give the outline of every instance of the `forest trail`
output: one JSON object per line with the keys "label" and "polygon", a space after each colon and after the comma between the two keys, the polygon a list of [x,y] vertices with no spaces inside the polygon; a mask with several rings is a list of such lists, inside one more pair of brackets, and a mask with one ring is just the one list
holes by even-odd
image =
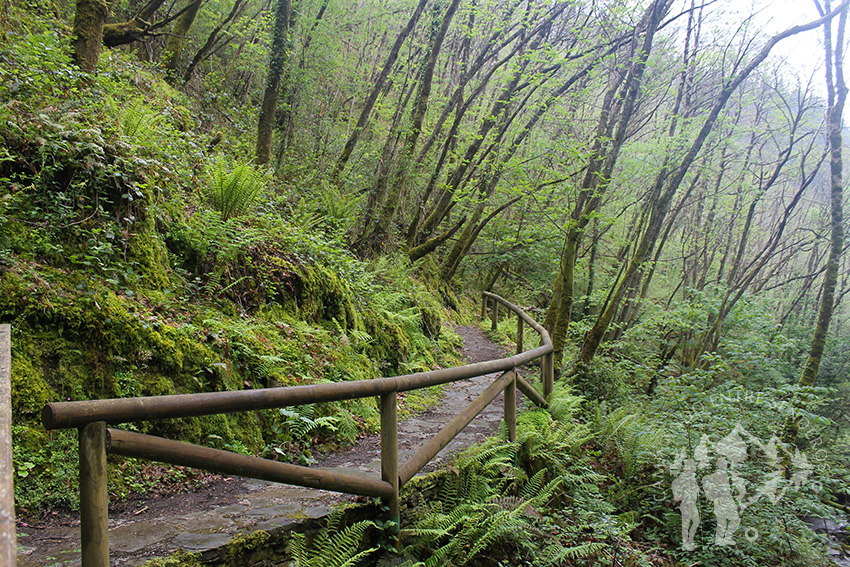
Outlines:
{"label": "forest trail", "polygon": [[[268,530],[310,518],[319,518],[329,514],[335,504],[357,498],[349,495],[248,479],[221,478],[197,492],[147,498],[143,497],[120,503],[110,509],[109,536],[112,565],[126,567],[137,565],[182,548],[190,552],[210,552],[223,546],[234,536],[259,530]],[[41,524],[18,524],[19,567],[68,567],[80,565],[78,516],[55,517]],[[399,458],[402,463],[488,386],[495,374],[446,384],[441,402],[433,408],[399,423]],[[343,469],[350,474],[380,476],[380,435],[362,438],[351,448],[322,457],[314,468]],[[424,469],[429,472],[442,466],[450,455],[493,434],[504,416],[501,394]],[[463,339],[463,355],[470,364],[505,356],[505,350],[491,341],[476,326],[458,326],[454,329]]]}

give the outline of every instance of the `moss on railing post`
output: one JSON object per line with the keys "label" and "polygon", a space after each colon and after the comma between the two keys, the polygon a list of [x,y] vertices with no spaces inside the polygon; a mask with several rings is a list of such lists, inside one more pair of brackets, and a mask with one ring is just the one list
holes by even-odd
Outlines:
{"label": "moss on railing post", "polygon": [[496,333],[498,323],[499,307],[499,303],[494,298],[491,313],[491,331]]}

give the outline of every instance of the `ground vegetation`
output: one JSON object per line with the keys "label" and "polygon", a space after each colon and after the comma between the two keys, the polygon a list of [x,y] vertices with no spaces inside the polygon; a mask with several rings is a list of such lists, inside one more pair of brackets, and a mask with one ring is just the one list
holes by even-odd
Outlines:
{"label": "ground vegetation", "polygon": [[[469,318],[477,291],[490,289],[528,308],[550,331],[555,342],[560,398],[571,411],[526,414],[530,428],[515,445],[494,441],[461,459],[441,506],[422,503],[404,537],[409,561],[473,564],[496,554],[506,563],[609,564],[814,565],[821,545],[801,518],[847,512],[848,280],[842,168],[846,2],[814,2],[815,14],[785,31],[767,33],[759,16],[732,2],[687,0],[601,1],[429,0],[345,3],[328,0],[201,0],[184,4],[37,0],[4,3],[0,69],[0,321],[13,324],[13,405],[18,506],[33,513],[47,505],[74,505],[73,438],[40,429],[37,415],[46,401],[239,389],[369,378],[451,365],[458,340],[444,322]],[[148,431],[244,452],[307,462],[315,442],[342,443],[377,426],[377,406],[370,400],[241,416],[222,416],[140,426]],[[690,459],[714,468],[721,456],[733,464],[742,525],[761,535],[730,547],[712,539],[708,519],[690,549],[684,549],[672,484]],[[791,38],[821,36],[823,69],[801,75],[776,53]],[[736,430],[749,459],[729,460],[723,443]],[[126,493],[139,470],[115,472],[115,494]],[[790,490],[794,467],[807,455],[810,472]],[[701,518],[712,518],[710,502],[702,497]],[[299,548],[306,563],[320,556]]]}

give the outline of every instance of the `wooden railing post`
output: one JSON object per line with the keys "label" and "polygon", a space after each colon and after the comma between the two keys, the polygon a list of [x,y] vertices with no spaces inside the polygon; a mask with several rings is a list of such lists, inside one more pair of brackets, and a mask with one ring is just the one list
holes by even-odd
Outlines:
{"label": "wooden railing post", "polygon": [[543,392],[544,397],[548,397],[553,392],[554,378],[554,356],[551,352],[545,355],[544,355],[541,361]]}
{"label": "wooden railing post", "polygon": [[13,479],[14,475],[11,432],[12,428],[11,403],[11,326],[3,323],[0,327],[0,565],[16,566],[17,551]]}
{"label": "wooden railing post", "polygon": [[524,322],[522,318],[518,314],[517,319],[517,335],[516,340],[517,348],[516,353],[520,354],[524,351],[523,340],[523,334],[524,330],[523,326]]}
{"label": "wooden railing post", "polygon": [[397,535],[400,527],[399,475],[398,448],[397,399],[397,392],[393,391],[380,397],[381,424],[381,454],[382,480],[393,485],[393,496],[385,504],[389,507],[388,520],[395,524],[391,531],[392,535]]}
{"label": "wooden railing post", "polygon": [[81,551],[82,567],[109,567],[107,474],[106,463],[106,423],[101,421],[89,424],[79,429],[80,491]]}
{"label": "wooden railing post", "polygon": [[514,369],[511,377],[504,391],[504,417],[508,432],[508,441],[513,443],[516,439],[517,415],[517,389],[516,370]]}
{"label": "wooden railing post", "polygon": [[499,310],[499,302],[493,299],[492,303],[491,316],[491,331],[494,332],[497,330]]}

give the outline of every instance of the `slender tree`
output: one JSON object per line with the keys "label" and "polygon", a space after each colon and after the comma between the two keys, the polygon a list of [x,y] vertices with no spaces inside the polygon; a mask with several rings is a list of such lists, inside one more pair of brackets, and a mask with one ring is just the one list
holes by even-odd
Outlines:
{"label": "slender tree", "polygon": [[[815,327],[806,363],[799,381],[800,387],[812,387],[816,381],[834,308],[835,296],[841,256],[844,246],[842,160],[842,116],[848,90],[844,81],[843,68],[847,6],[845,2],[840,8],[836,33],[833,39],[831,21],[824,22],[824,39],[828,96],[827,101],[827,116],[830,180],[830,245],[820,298],[817,323]],[[801,419],[793,416],[785,422],[784,441],[792,445],[796,443]],[[821,16],[829,10],[829,0],[822,5],[814,0]]]}
{"label": "slender tree", "polygon": [[359,244],[360,249],[372,253],[380,252],[385,239],[389,235],[399,204],[399,200],[409,175],[416,145],[420,136],[431,93],[435,69],[440,52],[450,24],[457,10],[460,0],[452,0],[444,14],[439,27],[433,38],[428,55],[425,60],[414,103],[409,129],[404,141],[400,157],[396,162],[394,168],[395,172],[389,180],[385,173],[379,176],[369,200],[374,206],[367,209],[362,240]]}
{"label": "slender tree", "polygon": [[646,226],[631,258],[615,286],[608,302],[585,337],[579,358],[572,372],[574,374],[583,372],[593,359],[623,298],[633,279],[652,252],[662,229],[673,198],[717,122],[718,118],[732,95],[749,76],[767,57],[775,45],[784,39],[821,26],[843,11],[850,2],[846,0],[837,8],[815,21],[794,27],[771,37],[759,52],[738,72],[725,79],[721,90],[714,101],[694,140],[678,164],[666,164],[659,172],[649,193],[651,208]]}
{"label": "slender tree", "polygon": [[[648,8],[641,23],[636,29],[630,57],[632,61],[627,74],[620,72],[606,95],[593,146],[577,203],[573,210],[563,250],[558,278],[560,285],[560,295],[557,307],[549,309],[556,316],[547,319],[554,320],[553,337],[555,364],[558,369],[562,363],[567,331],[571,319],[574,293],[574,270],[580,239],[585,228],[600,205],[602,195],[608,187],[621,149],[634,114],[647,61],[652,50],[655,33],[671,6],[670,0],[656,0]],[[615,97],[622,82],[624,93],[615,105]],[[644,35],[640,41],[641,30]]]}
{"label": "slender tree", "polygon": [[191,0],[187,4],[185,9],[175,22],[167,41],[163,51],[162,58],[167,71],[168,82],[175,83],[178,75],[177,71],[181,62],[183,46],[196,18],[202,4],[203,0]]}
{"label": "slender tree", "polygon": [[330,178],[337,180],[346,166],[357,143],[381,92],[399,55],[403,44],[417,23],[428,0],[419,0],[413,13],[405,26],[398,35],[389,53],[381,71],[373,85],[361,111],[357,122],[336,162]]}
{"label": "slender tree", "polygon": [[271,52],[268,72],[259,119],[255,162],[259,165],[267,165],[271,157],[271,144],[281,80],[287,59],[287,44],[291,6],[291,0],[278,0],[276,9]]}

